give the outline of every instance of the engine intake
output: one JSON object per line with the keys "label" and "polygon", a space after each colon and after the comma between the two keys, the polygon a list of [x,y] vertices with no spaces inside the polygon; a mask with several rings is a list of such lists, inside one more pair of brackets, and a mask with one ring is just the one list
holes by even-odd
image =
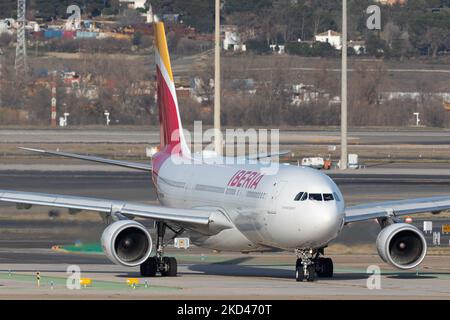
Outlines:
{"label": "engine intake", "polygon": [[379,234],[376,241],[377,249],[380,256],[384,261],[400,269],[410,269],[415,267],[421,263],[426,256],[427,248],[426,240],[420,230],[410,224],[402,223],[395,223],[383,228]]}
{"label": "engine intake", "polygon": [[101,239],[102,249],[110,260],[115,263],[130,267],[142,264],[150,255],[152,251],[152,240],[150,234],[143,225],[137,222],[129,220],[122,220],[113,223],[106,228],[103,233]]}

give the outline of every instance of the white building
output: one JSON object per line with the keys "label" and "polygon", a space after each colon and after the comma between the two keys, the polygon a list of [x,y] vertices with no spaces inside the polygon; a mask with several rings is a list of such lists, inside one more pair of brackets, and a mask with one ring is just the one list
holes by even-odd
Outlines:
{"label": "white building", "polygon": [[283,45],[271,44],[270,47],[272,51],[273,52],[279,54],[285,54],[285,45]]}
{"label": "white building", "polygon": [[348,42],[348,46],[353,48],[355,52],[357,55],[362,54],[364,54],[366,49],[365,46],[365,41],[355,41],[351,40]]}
{"label": "white building", "polygon": [[332,30],[328,30],[328,31],[318,34],[315,37],[315,41],[321,42],[328,43],[338,50],[342,49],[342,45],[341,34],[337,32]]}
{"label": "white building", "polygon": [[243,42],[238,30],[238,27],[235,25],[222,25],[221,28],[221,33],[223,36],[223,49],[226,51],[230,50],[231,51],[246,51],[246,46]]}
{"label": "white building", "polygon": [[0,34],[5,33],[13,34],[13,27],[14,21],[11,19],[6,19],[4,20],[0,20]]}
{"label": "white building", "polygon": [[120,3],[123,4],[127,5],[128,8],[132,9],[145,8],[145,3],[146,5],[147,0],[119,0]]}

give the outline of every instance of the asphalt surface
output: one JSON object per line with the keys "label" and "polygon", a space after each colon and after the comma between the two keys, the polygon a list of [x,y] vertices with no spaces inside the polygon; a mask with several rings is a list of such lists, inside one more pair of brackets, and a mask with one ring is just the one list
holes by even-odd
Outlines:
{"label": "asphalt surface", "polygon": [[[321,278],[314,282],[298,282],[294,280],[293,259],[282,255],[254,256],[243,258],[228,256],[218,261],[214,255],[201,257],[178,257],[179,265],[178,277],[162,277],[146,278],[140,277],[138,268],[126,268],[119,266],[99,264],[81,264],[76,262],[81,271],[80,277],[92,279],[92,284],[77,290],[68,290],[67,286],[68,274],[67,270],[72,261],[66,263],[38,264],[28,262],[24,264],[10,263],[0,263],[0,299],[166,299],[231,299],[235,300],[256,299],[320,299],[450,299],[450,276],[449,259],[440,257],[428,257],[422,265],[421,269],[407,272],[399,272],[382,263],[378,257],[374,256],[341,255],[332,257],[335,265],[334,277],[330,279]],[[128,278],[137,278],[139,282],[137,287],[133,288],[126,284]],[[380,267],[379,280],[372,281],[374,275],[371,271],[373,267]],[[39,270],[41,278],[38,286],[36,279],[36,274]]]}
{"label": "asphalt surface", "polygon": [[[25,130],[17,129],[0,129],[0,143],[15,144],[29,144],[36,147],[35,144],[42,143],[46,144],[51,143],[131,143],[143,143],[154,144],[159,142],[159,130],[152,128],[117,128],[111,127],[107,129],[71,129],[70,127],[66,129],[49,130],[39,129],[29,129]],[[450,145],[450,131],[424,128],[396,131],[388,129],[384,131],[377,130],[353,129],[348,130],[349,144],[366,145],[364,144],[377,145],[414,144],[423,145]],[[291,130],[280,130],[280,144],[312,144],[319,145],[338,144],[340,140],[340,132],[338,129],[316,130],[300,129],[295,131]]]}

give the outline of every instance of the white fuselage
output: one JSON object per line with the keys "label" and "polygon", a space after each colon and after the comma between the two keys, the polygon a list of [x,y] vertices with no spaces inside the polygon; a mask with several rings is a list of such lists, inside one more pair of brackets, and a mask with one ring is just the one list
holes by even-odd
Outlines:
{"label": "white fuselage", "polygon": [[[344,222],[344,199],[339,189],[329,177],[317,170],[304,167],[280,165],[276,174],[261,174],[263,166],[259,164],[243,165],[223,165],[199,163],[181,164],[168,157],[162,165],[155,180],[159,200],[164,205],[177,208],[200,208],[220,210],[233,223],[234,228],[224,230],[215,235],[207,236],[194,232],[190,234],[192,241],[197,245],[218,250],[245,251],[275,249],[292,249],[319,248],[325,246],[339,234]],[[301,192],[314,196],[321,195],[332,195],[333,200],[324,201],[309,199],[296,201],[295,197]]]}

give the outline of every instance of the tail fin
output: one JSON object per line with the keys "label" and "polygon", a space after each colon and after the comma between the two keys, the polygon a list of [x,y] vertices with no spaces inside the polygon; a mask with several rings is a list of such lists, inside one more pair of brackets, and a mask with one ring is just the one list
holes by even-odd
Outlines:
{"label": "tail fin", "polygon": [[155,35],[155,53],[157,80],[157,101],[159,110],[160,130],[160,146],[161,150],[168,146],[173,148],[178,146],[181,153],[186,155],[190,153],[185,140],[183,133],[177,98],[169,54],[164,26],[164,22],[155,21],[154,25]]}

